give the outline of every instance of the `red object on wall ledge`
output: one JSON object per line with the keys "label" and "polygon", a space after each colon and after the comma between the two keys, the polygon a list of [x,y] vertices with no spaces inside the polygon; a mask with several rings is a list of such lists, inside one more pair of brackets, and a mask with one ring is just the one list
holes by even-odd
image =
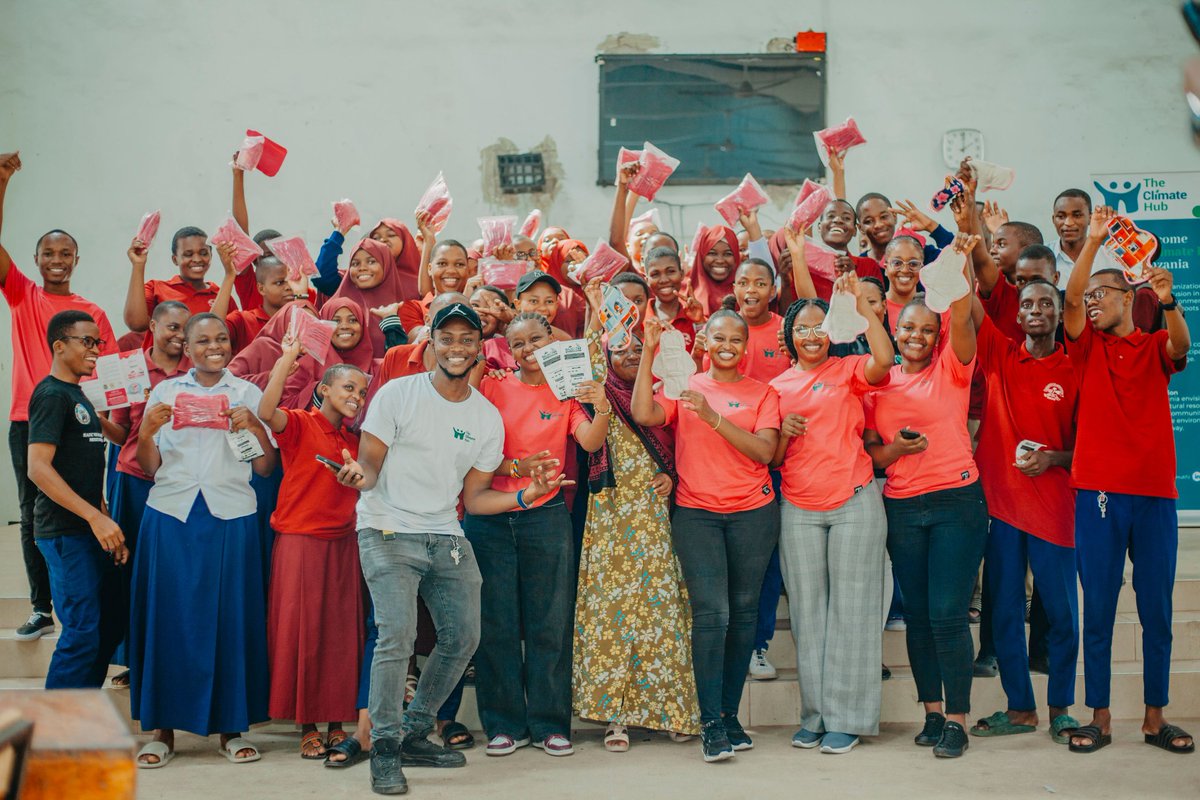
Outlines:
{"label": "red object on wall ledge", "polygon": [[796,35],[796,52],[823,53],[826,51],[826,33],[810,31],[804,32],[798,32]]}

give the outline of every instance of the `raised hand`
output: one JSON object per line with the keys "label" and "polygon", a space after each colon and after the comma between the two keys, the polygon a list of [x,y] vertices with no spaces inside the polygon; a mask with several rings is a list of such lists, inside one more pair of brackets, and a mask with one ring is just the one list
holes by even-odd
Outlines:
{"label": "raised hand", "polygon": [[1006,210],[1001,207],[996,201],[985,201],[982,213],[982,219],[988,230],[991,234],[995,234],[1002,225],[1009,223],[1009,216]]}
{"label": "raised hand", "polygon": [[236,247],[230,242],[223,242],[217,246],[217,252],[225,273],[227,276],[236,274],[235,264],[236,252]]}
{"label": "raised hand", "polygon": [[598,277],[594,277],[588,281],[584,288],[584,294],[593,313],[598,313],[603,306],[603,285],[602,278]]}
{"label": "raised hand", "polygon": [[1108,223],[1115,214],[1115,210],[1111,207],[1107,206],[1097,206],[1093,211],[1090,219],[1087,236],[1091,239],[1102,241],[1108,237]]}
{"label": "raised hand", "polygon": [[603,384],[597,382],[593,380],[582,381],[577,390],[575,397],[579,402],[593,405],[599,414],[606,414],[611,412],[611,405],[606,398]]}
{"label": "raised hand", "polygon": [[135,238],[126,252],[132,266],[136,269],[144,270],[148,256],[148,249],[144,242]]}
{"label": "raised hand", "polygon": [[0,183],[6,183],[16,172],[20,170],[22,165],[20,160],[19,151],[10,153],[0,154]]}
{"label": "raised hand", "polygon": [[1161,303],[1170,303],[1173,297],[1173,274],[1168,270],[1155,267],[1148,267],[1146,271],[1149,277],[1149,285],[1154,290]]}
{"label": "raised hand", "polygon": [[718,425],[721,419],[720,415],[711,408],[703,394],[692,389],[686,389],[680,393],[680,400],[684,408],[693,411],[699,418],[703,422],[714,428]]}
{"label": "raised hand", "polygon": [[665,330],[665,323],[655,315],[647,315],[643,327],[643,352],[652,354],[657,348],[660,341],[662,332]]}
{"label": "raised hand", "polygon": [[895,207],[888,208],[892,213],[904,217],[906,221],[905,227],[918,231],[932,232],[938,226],[932,219],[919,210],[911,200],[898,200]]}
{"label": "raised hand", "polygon": [[401,303],[399,301],[386,305],[371,308],[370,313],[381,320],[386,318],[398,316],[398,314]]}

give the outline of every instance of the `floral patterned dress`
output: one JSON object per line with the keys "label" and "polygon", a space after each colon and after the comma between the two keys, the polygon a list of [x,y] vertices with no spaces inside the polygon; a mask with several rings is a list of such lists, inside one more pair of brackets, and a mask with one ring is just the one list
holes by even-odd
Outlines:
{"label": "floral patterned dress", "polygon": [[[695,734],[699,732],[699,714],[691,656],[691,613],[681,570],[672,547],[668,500],[657,496],[649,484],[659,469],[636,434],[614,413],[608,422],[607,447],[617,486],[591,495],[581,554],[573,654],[573,706],[577,717],[610,723]],[[599,381],[606,365],[593,364]]]}

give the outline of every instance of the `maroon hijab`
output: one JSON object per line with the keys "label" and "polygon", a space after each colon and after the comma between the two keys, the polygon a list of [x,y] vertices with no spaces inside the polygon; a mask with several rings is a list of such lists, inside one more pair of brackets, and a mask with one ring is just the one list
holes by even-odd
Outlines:
{"label": "maroon hijab", "polygon": [[[316,314],[315,308],[306,299],[289,302],[271,317],[250,344],[234,357],[228,366],[229,370],[235,375],[252,382],[261,389],[266,389],[271,370],[282,354],[282,341],[288,331],[293,309],[306,309]],[[300,360],[301,364],[306,361],[316,363],[315,359],[305,354]]]}
{"label": "maroon hijab", "polygon": [[[403,293],[402,299],[414,298],[418,296],[419,274],[421,263],[421,252],[413,235],[405,224],[396,218],[384,218],[372,229],[372,232],[381,225],[385,225],[397,234],[403,241],[403,248],[401,254],[393,260],[395,269],[400,278],[400,286]],[[368,314],[370,309],[365,309]]]}
{"label": "maroon hijab", "polygon": [[[339,297],[354,301],[365,315],[373,308],[389,305],[404,300],[406,296],[403,291],[401,277],[396,269],[389,249],[385,244],[365,237],[357,243],[350,253],[350,261],[359,250],[366,250],[383,268],[383,281],[376,286],[365,289],[358,287],[351,279],[351,270],[349,263],[341,284],[331,300],[327,302],[327,306]],[[386,339],[378,325],[360,317],[364,323],[364,341],[369,341],[372,347],[372,358],[382,358],[386,351]]]}
{"label": "maroon hijab", "polygon": [[[707,317],[722,307],[722,299],[732,292],[737,269],[740,264],[740,253],[736,233],[729,227],[717,225],[705,228],[698,242],[689,277],[692,294],[698,300]],[[704,258],[717,243],[723,238],[732,250],[734,264],[729,277],[725,282],[718,283],[704,270],[703,263]]]}
{"label": "maroon hijab", "polygon": [[[309,406],[314,392],[329,368],[342,363],[357,367],[370,376],[378,372],[367,330],[371,322],[364,314],[363,310],[356,302],[345,297],[334,297],[321,308],[320,315],[321,320],[333,321],[335,313],[342,308],[348,308],[363,325],[363,333],[358,343],[348,350],[339,350],[331,344],[326,361],[319,363],[313,358],[302,358],[297,369],[287,380],[280,403],[281,407],[303,409]],[[360,420],[365,409],[361,409],[358,416]]]}

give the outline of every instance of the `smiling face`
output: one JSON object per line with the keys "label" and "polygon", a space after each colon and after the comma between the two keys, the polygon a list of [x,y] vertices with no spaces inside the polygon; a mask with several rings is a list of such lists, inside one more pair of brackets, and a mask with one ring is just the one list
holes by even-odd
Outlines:
{"label": "smiling face", "polygon": [[185,280],[192,282],[202,282],[211,264],[212,252],[204,236],[184,236],[178,240],[175,252],[172,256],[172,261],[179,269],[180,276]]}
{"label": "smiling face", "polygon": [[746,326],[733,316],[723,315],[710,320],[705,330],[707,345],[707,352],[714,368],[727,369],[736,369],[744,354],[747,346],[748,332]]}
{"label": "smiling face", "polygon": [[825,311],[812,303],[803,307],[796,316],[790,333],[796,351],[797,361],[802,369],[810,369],[828,360],[830,343],[828,336],[822,336],[818,333],[826,315]]}
{"label": "smiling face", "polygon": [[1086,202],[1081,197],[1067,196],[1058,199],[1054,204],[1052,220],[1058,235],[1064,245],[1073,245],[1081,242],[1085,235],[1089,224],[1090,211]]}
{"label": "smiling face", "polygon": [[914,242],[902,238],[889,246],[884,257],[885,272],[895,295],[902,298],[910,298],[918,286],[920,270],[924,264],[923,254]]}
{"label": "smiling face", "polygon": [[74,269],[78,263],[77,246],[70,236],[60,233],[45,235],[39,243],[35,256],[44,286],[61,285],[68,284]]}
{"label": "smiling face", "polygon": [[870,198],[862,203],[859,209],[859,216],[858,229],[875,247],[883,247],[893,238],[896,228],[896,217],[890,210],[886,202],[878,198]]}
{"label": "smiling face", "polygon": [[1122,280],[1112,273],[1100,273],[1090,277],[1084,296],[1085,310],[1089,319],[1097,330],[1107,332],[1120,325],[1132,312],[1133,292],[1121,284]]}
{"label": "smiling face", "polygon": [[351,259],[348,272],[350,278],[356,287],[364,290],[376,287],[383,283],[385,277],[384,266],[366,248],[360,247],[354,254]]}
{"label": "smiling face", "polygon": [[702,266],[705,272],[715,281],[719,283],[725,282],[732,276],[736,259],[736,255],[723,236],[715,243],[703,257]]}
{"label": "smiling face", "polygon": [[396,258],[403,252],[404,244],[404,240],[397,232],[387,225],[381,223],[377,228],[372,231],[369,237],[386,245],[394,258]]}
{"label": "smiling face", "polygon": [[683,279],[683,273],[677,258],[661,256],[645,265],[646,278],[657,301],[661,303],[671,304],[677,300]]}
{"label": "smiling face", "polygon": [[734,283],[734,292],[741,315],[752,325],[769,318],[770,313],[770,303],[775,297],[775,287],[773,277],[767,267],[755,262],[745,262],[738,268]]}
{"label": "smiling face", "polygon": [[[94,322],[81,321],[74,324],[66,332],[66,336],[76,338],[66,338],[56,341],[53,348],[55,360],[64,366],[69,372],[77,377],[87,377],[94,373],[97,360],[100,354],[100,330]],[[82,339],[89,339],[94,343],[90,348]]]}
{"label": "smiling face", "polygon": [[318,393],[322,400],[322,406],[329,406],[345,419],[354,419],[365,404],[368,392],[368,379],[360,370],[351,368],[338,369],[328,382],[322,382],[318,387]]}
{"label": "smiling face", "polygon": [[335,349],[342,351],[353,349],[361,340],[363,333],[363,323],[349,307],[342,307],[335,312],[332,320],[336,326],[332,339],[332,343]]}
{"label": "smiling face", "polygon": [[513,239],[514,257],[517,260],[527,261],[531,270],[537,268],[540,263],[540,256],[537,249],[536,243],[528,237],[521,235],[514,235]]}
{"label": "smiling face", "polygon": [[885,294],[881,287],[869,281],[860,281],[860,286],[869,306],[881,323],[884,321],[887,310]]}
{"label": "smiling face", "polygon": [[1057,289],[1052,285],[1039,282],[1020,289],[1017,320],[1024,333],[1029,336],[1051,336],[1057,328],[1060,314],[1060,297]]}
{"label": "smiling face", "polygon": [[523,320],[510,324],[505,334],[514,359],[523,373],[534,374],[541,374],[541,368],[535,357],[535,353],[552,342],[552,337],[546,326],[541,324],[536,320]]}
{"label": "smiling face", "polygon": [[472,267],[466,251],[455,245],[444,245],[435,249],[430,264],[430,273],[433,283],[435,294],[450,292],[461,292],[472,272]]}
{"label": "smiling face", "polygon": [[198,372],[209,373],[220,373],[232,358],[232,348],[227,328],[219,319],[211,318],[201,320],[191,326],[186,343],[186,353]]}
{"label": "smiling face", "polygon": [[518,313],[537,313],[546,318],[548,322],[552,324],[557,313],[559,298],[550,286],[544,282],[537,282],[520,294],[515,301]]}
{"label": "smiling face", "polygon": [[643,347],[640,341],[634,339],[630,346],[624,350],[610,351],[610,362],[613,373],[620,379],[630,384],[635,382],[638,370],[643,354]]}
{"label": "smiling face", "polygon": [[645,244],[652,235],[658,232],[658,227],[649,221],[643,221],[632,227],[627,237],[627,249],[632,263],[636,266],[640,266]]}
{"label": "smiling face", "polygon": [[150,320],[149,328],[153,338],[153,346],[155,350],[173,358],[181,356],[185,345],[184,329],[190,314],[187,309],[170,309],[156,315]]}
{"label": "smiling face", "polygon": [[482,334],[484,338],[490,338],[498,332],[500,319],[496,316],[497,304],[504,304],[491,290],[480,288],[472,294],[469,304],[479,315],[483,326]]}
{"label": "smiling face", "polygon": [[854,211],[849,204],[841,200],[835,200],[826,206],[819,221],[818,230],[822,240],[827,245],[838,250],[845,250],[855,231]]}
{"label": "smiling face", "polygon": [[940,329],[940,318],[935,312],[921,305],[907,305],[900,315],[895,336],[898,352],[906,363],[921,365],[928,363],[931,359]]}
{"label": "smiling face", "polygon": [[569,238],[567,233],[563,228],[551,226],[543,231],[539,240],[539,249],[542,254],[548,254],[559,241]]}
{"label": "smiling face", "polygon": [[430,339],[438,366],[445,376],[452,379],[463,379],[474,367],[481,350],[481,336],[479,331],[461,319],[451,319],[436,330],[432,331]]}

